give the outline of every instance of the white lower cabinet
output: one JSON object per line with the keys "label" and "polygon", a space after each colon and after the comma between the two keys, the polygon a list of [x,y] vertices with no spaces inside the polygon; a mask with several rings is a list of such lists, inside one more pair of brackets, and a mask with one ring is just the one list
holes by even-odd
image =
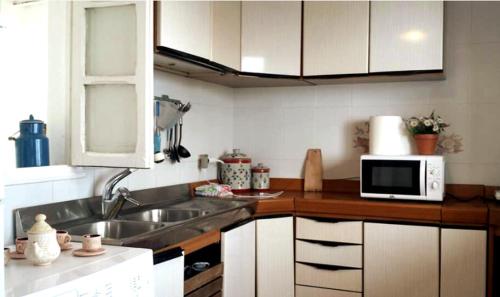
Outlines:
{"label": "white lower cabinet", "polygon": [[294,297],[294,254],[293,217],[283,217],[281,218],[275,218],[261,219],[257,220],[256,230],[257,246],[257,297]]}
{"label": "white lower cabinet", "polygon": [[443,229],[441,231],[441,297],[480,297],[485,296],[486,290],[486,274],[487,232],[482,230]]}
{"label": "white lower cabinet", "polygon": [[155,297],[184,297],[184,256],[181,254],[171,259],[158,263],[153,266],[154,278]]}
{"label": "white lower cabinet", "polygon": [[255,260],[256,256],[255,235],[255,220],[222,233],[222,261],[224,265],[223,288],[223,297],[255,297]]}
{"label": "white lower cabinet", "polygon": [[364,223],[364,297],[399,297],[403,296],[420,297],[439,297],[439,227],[433,227],[390,224],[370,223]]}

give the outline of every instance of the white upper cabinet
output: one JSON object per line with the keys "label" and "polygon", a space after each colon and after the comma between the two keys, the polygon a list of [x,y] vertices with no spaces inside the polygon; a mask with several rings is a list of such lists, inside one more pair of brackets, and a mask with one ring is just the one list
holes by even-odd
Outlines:
{"label": "white upper cabinet", "polygon": [[301,65],[301,1],[243,1],[242,6],[241,39],[241,70],[244,72],[283,75],[299,76]]}
{"label": "white upper cabinet", "polygon": [[159,21],[158,26],[158,45],[166,47],[197,56],[208,59],[211,57],[211,40],[212,6],[210,1],[159,1]]}
{"label": "white upper cabinet", "polygon": [[240,71],[241,17],[241,1],[160,1],[158,5],[157,41],[158,45],[200,57]]}
{"label": "white upper cabinet", "polygon": [[368,69],[369,16],[369,1],[352,2],[326,1],[305,1],[304,6],[303,43],[303,76],[350,74],[367,73]]}
{"label": "white upper cabinet", "polygon": [[236,70],[240,70],[241,44],[241,1],[214,1],[212,4],[213,17],[212,26],[212,45],[211,60],[222,65],[227,66]]}
{"label": "white upper cabinet", "polygon": [[372,1],[371,5],[370,26],[370,72],[412,71],[417,70],[443,70],[443,28],[444,14],[442,1]]}
{"label": "white upper cabinet", "polygon": [[152,1],[127,2],[117,1],[108,2],[92,1],[73,2],[72,53],[72,69],[71,92],[72,114],[71,118],[72,130],[71,151],[72,165],[84,166],[131,167],[140,168],[149,168],[152,162],[153,102],[152,86],[153,82],[152,15]]}

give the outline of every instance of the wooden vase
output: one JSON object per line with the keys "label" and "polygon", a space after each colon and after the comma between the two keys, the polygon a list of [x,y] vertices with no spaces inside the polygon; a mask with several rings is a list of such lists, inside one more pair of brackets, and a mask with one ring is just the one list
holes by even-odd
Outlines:
{"label": "wooden vase", "polygon": [[414,137],[416,144],[418,152],[421,155],[433,155],[435,152],[437,145],[439,135],[437,134],[415,134]]}

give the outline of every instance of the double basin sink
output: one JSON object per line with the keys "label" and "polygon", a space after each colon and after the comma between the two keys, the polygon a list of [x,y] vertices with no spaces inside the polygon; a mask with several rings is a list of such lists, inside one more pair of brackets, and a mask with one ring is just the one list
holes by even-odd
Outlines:
{"label": "double basin sink", "polygon": [[103,220],[98,217],[76,223],[67,224],[56,227],[66,229],[74,240],[80,241],[83,234],[100,234],[106,244],[124,245],[151,248],[155,249],[166,245],[175,243],[214,229],[219,229],[250,217],[255,208],[255,204],[249,201],[235,200],[226,200],[202,198],[198,198],[167,206],[149,205],[142,207],[135,207],[121,211],[114,220]]}
{"label": "double basin sink", "polygon": [[164,208],[162,209],[151,209],[123,215],[118,215],[117,219],[111,220],[105,220],[87,223],[67,228],[68,232],[72,235],[80,236],[86,234],[100,234],[104,239],[118,240],[132,237],[143,234],[162,228],[210,214],[210,212],[197,209],[174,209]]}

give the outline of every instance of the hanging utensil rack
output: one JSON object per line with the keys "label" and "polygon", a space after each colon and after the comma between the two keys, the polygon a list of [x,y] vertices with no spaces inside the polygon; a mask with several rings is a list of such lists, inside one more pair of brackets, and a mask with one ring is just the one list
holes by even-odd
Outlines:
{"label": "hanging utensil rack", "polygon": [[[180,162],[180,158],[189,158],[190,156],[189,152],[183,147],[181,148],[188,153],[179,156],[180,138],[178,135],[178,127],[180,123],[180,133],[182,136],[182,116],[190,110],[191,106],[189,102],[185,104],[180,100],[171,98],[167,95],[163,95],[160,97],[155,96],[154,101],[155,111],[154,109],[155,117],[155,135],[154,144],[155,162],[160,163],[164,161],[166,156],[172,161]],[[166,130],[166,147],[163,151],[161,148],[161,132]]]}

